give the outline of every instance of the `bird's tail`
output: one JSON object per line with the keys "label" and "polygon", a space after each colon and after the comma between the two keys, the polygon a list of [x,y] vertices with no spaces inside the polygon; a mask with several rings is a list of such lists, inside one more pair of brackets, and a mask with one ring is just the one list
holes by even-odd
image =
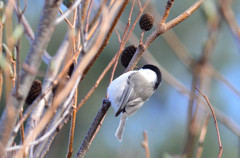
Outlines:
{"label": "bird's tail", "polygon": [[121,118],[119,125],[115,133],[115,135],[120,142],[122,141],[122,138],[125,124],[126,118]]}

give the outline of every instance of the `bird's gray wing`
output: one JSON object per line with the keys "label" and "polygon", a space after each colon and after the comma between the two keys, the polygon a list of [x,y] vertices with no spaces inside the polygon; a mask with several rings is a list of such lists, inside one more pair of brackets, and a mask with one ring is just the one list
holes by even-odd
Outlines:
{"label": "bird's gray wing", "polygon": [[131,87],[131,93],[128,93],[128,97],[129,97],[124,103],[124,110],[127,114],[129,116],[133,114],[140,108],[153,92],[153,84],[148,82],[141,74],[137,72],[129,76],[128,80],[129,86],[127,87]]}
{"label": "bird's gray wing", "polygon": [[125,109],[125,110],[128,116],[132,115],[133,114],[143,105],[144,101],[143,102],[142,98],[138,97],[140,98],[137,98],[127,103],[127,105]]}
{"label": "bird's gray wing", "polygon": [[129,82],[131,81],[131,77],[136,73],[132,73],[134,74],[131,74],[128,78],[126,86],[124,89],[123,93],[121,97],[120,103],[119,104],[119,108],[115,115],[116,118],[120,113],[125,111],[125,107],[128,102],[130,97],[131,97],[133,91],[133,87],[134,87],[133,83]]}

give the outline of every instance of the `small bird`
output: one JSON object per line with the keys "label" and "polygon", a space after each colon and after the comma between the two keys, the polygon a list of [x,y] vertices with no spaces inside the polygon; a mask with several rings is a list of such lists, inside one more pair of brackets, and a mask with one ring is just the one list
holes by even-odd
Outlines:
{"label": "small bird", "polygon": [[121,113],[122,113],[120,122],[117,130],[116,131],[115,135],[121,143],[124,128],[125,124],[126,118],[134,114],[144,103],[144,102],[148,100],[151,95],[155,92],[162,80],[162,76],[160,71],[159,68],[153,65],[148,64],[146,65],[145,65],[141,68],[137,70],[130,71],[126,73],[123,74],[114,80],[113,80],[109,86],[107,91],[111,104],[115,111],[115,117],[116,117]]}

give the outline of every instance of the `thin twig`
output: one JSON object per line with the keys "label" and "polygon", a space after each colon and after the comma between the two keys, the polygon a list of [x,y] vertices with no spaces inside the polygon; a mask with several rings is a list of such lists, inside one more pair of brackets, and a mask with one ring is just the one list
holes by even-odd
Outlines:
{"label": "thin twig", "polygon": [[145,149],[146,157],[146,158],[150,158],[150,153],[149,149],[148,140],[147,132],[145,130],[143,133],[144,139],[141,144],[144,149]]}
{"label": "thin twig", "polygon": [[[20,67],[21,63],[20,54],[21,56],[20,49],[20,44],[21,42],[19,38],[16,45],[16,87],[15,85],[16,89],[15,92],[17,97],[19,97],[19,92],[18,94],[20,82]],[[24,13],[27,7],[27,1],[25,0],[24,3],[24,8],[21,12],[20,8],[19,4],[20,5],[18,2],[19,13],[18,18],[18,22],[19,24],[22,23],[22,16]],[[21,132],[21,138],[23,144],[25,140],[24,129],[24,125],[22,122],[20,129],[21,129],[20,134]],[[22,107],[19,115],[19,119],[21,119],[23,115],[23,109]]]}
{"label": "thin twig", "polygon": [[42,99],[48,94],[51,89],[48,89],[47,91],[43,93],[35,99],[35,100],[25,111],[25,112],[22,117],[18,122],[16,126],[13,128],[10,139],[8,141],[8,145],[9,147],[12,143],[17,134],[18,131],[21,127],[24,122],[29,116],[34,108],[37,106],[41,99]]}
{"label": "thin twig", "polygon": [[[23,144],[25,140],[24,131],[24,124],[22,122],[21,127],[21,138]],[[23,114],[22,115],[23,110],[22,108],[19,116],[19,119],[21,119]]]}
{"label": "thin twig", "polygon": [[208,115],[203,124],[200,134],[198,144],[196,155],[196,158],[201,158],[202,156],[203,148],[203,144],[205,140],[205,138],[207,131],[208,124],[210,119],[211,115]]}
{"label": "thin twig", "polygon": [[[72,106],[73,110],[71,120],[70,132],[69,139],[68,150],[67,154],[67,158],[71,158],[73,152],[73,148],[74,134],[75,130],[76,116],[77,108],[76,110],[77,104],[78,88],[76,88],[74,96],[74,102]],[[76,41],[75,42],[75,37],[72,37],[72,47],[68,49],[73,52],[78,49],[75,49],[75,45]],[[75,26],[75,20],[76,20],[73,16],[73,26]],[[77,11],[76,9],[74,12],[74,16],[76,15]],[[77,61],[75,59],[74,64],[77,65]],[[75,54],[77,54],[76,52]]]}
{"label": "thin twig", "polygon": [[125,27],[123,35],[120,46],[119,51],[118,50],[117,55],[114,66],[113,67],[112,73],[111,74],[110,83],[112,82],[115,72],[118,62],[120,56],[123,50],[125,45],[123,44],[126,43],[125,38],[126,38],[129,27],[130,27],[131,19],[132,14],[135,3],[135,0],[133,0],[132,6],[130,11],[128,21]]}
{"label": "thin twig", "polygon": [[142,6],[140,0],[136,1],[138,2],[139,9],[142,10]]}
{"label": "thin twig", "polygon": [[75,95],[75,99],[73,107],[72,107],[73,109],[71,121],[71,126],[70,130],[69,143],[68,147],[67,158],[71,158],[73,151],[73,146],[74,136],[75,126],[76,120],[77,106],[76,108],[77,100],[77,90],[76,88]]}
{"label": "thin twig", "polygon": [[[60,120],[62,120],[60,124],[59,125],[62,124],[66,117],[71,114],[72,107],[74,103],[74,101],[73,97],[75,93],[75,86],[71,92],[70,92],[68,96],[57,110],[56,115],[55,113],[54,117],[49,124],[48,124],[44,133],[48,133],[49,131],[53,129],[54,131],[52,132],[59,132],[57,131],[61,129],[58,129],[59,126],[56,127],[57,122]],[[34,151],[34,156],[32,157],[36,157],[43,158],[43,157],[46,153],[47,152],[52,141],[51,139],[54,134],[55,133],[51,134],[50,139],[46,139],[41,142],[42,143],[37,146],[35,146]]]}
{"label": "thin twig", "polygon": [[219,81],[220,81],[228,87],[229,87],[229,89],[233,91],[239,98],[240,96],[240,91],[233,85],[231,84],[233,83],[231,83],[221,74],[212,66],[209,65],[208,68],[212,70],[212,74],[213,78],[214,78]]}
{"label": "thin twig", "polygon": [[99,49],[97,54],[90,63],[87,67],[83,74],[83,78],[92,66],[93,64],[99,56],[103,51],[105,47],[106,47],[112,33],[117,23],[120,18],[120,17],[125,9],[129,1],[130,0],[124,0],[124,1],[121,6],[113,21],[111,26],[105,37],[104,41]]}
{"label": "thin twig", "polygon": [[233,11],[230,6],[231,5],[231,1],[229,0],[219,0],[221,10],[225,19],[226,19],[227,23],[229,26],[233,34],[237,36],[240,42],[240,26],[239,26],[236,18]]}
{"label": "thin twig", "polygon": [[86,23],[84,32],[85,36],[86,38],[88,33],[89,28],[89,24],[90,14],[92,8],[93,0],[90,0],[90,2],[86,17]]}
{"label": "thin twig", "polygon": [[81,2],[83,0],[75,0],[73,4],[67,11],[62,14],[64,15],[62,15],[56,19],[55,24],[56,25],[57,25],[67,17],[71,14],[70,13],[74,11],[78,6]]}
{"label": "thin twig", "polygon": [[147,0],[144,4],[144,6],[140,8],[139,12],[136,18],[135,17],[135,21],[134,21],[132,26],[128,32],[127,35],[126,39],[124,41],[126,42],[124,44],[125,46],[130,37],[133,32],[133,31],[141,16],[143,12],[146,8],[150,2],[150,0]]}
{"label": "thin twig", "polygon": [[97,29],[99,25],[100,21],[99,19],[95,24],[94,22],[94,24],[91,28],[87,35],[86,40],[88,41],[93,35]]}
{"label": "thin twig", "polygon": [[204,98],[209,106],[210,109],[212,113],[214,121],[216,128],[218,140],[219,147],[219,151],[218,158],[221,158],[223,149],[222,145],[219,131],[218,126],[217,120],[213,109],[211,104],[208,99],[208,97],[204,95],[201,91],[202,90],[200,90],[196,87],[195,87]]}
{"label": "thin twig", "polygon": [[90,0],[85,0],[82,2],[81,11],[81,24],[83,29],[83,25],[84,26],[87,13],[87,10],[89,5],[88,5]]}
{"label": "thin twig", "polygon": [[[67,23],[69,27],[73,29],[74,28],[74,24],[73,26],[70,21],[66,18],[64,18],[65,22]],[[62,16],[63,14],[63,13],[61,9],[59,7],[59,12],[60,12]]]}
{"label": "thin twig", "polygon": [[105,3],[109,0],[103,0],[103,1],[98,9],[98,10],[94,17],[89,26],[89,28],[93,28],[92,27],[99,18],[99,17],[102,12],[103,7],[107,4]]}
{"label": "thin twig", "polygon": [[[198,133],[196,128],[195,128],[197,124],[196,119],[193,119],[196,115],[193,116],[194,111],[195,109],[195,114],[197,114],[198,109],[194,108],[195,103],[197,99],[196,100],[195,93],[195,88],[198,84],[200,81],[200,79],[197,74],[201,72],[198,71],[194,71],[193,74],[191,86],[191,92],[189,98],[188,105],[187,124],[186,141],[184,146],[183,155],[187,157],[192,157],[194,145],[193,145],[196,139],[197,133]],[[202,88],[202,85],[201,86]]]}
{"label": "thin twig", "polygon": [[169,14],[169,12],[174,2],[174,0],[168,0],[167,4],[165,8],[165,11],[161,20],[160,23],[164,24],[165,23],[167,18]]}
{"label": "thin twig", "polygon": [[144,32],[144,29],[141,33],[140,40],[139,41],[139,45],[142,45],[143,43],[143,39],[145,30]]}
{"label": "thin twig", "polygon": [[119,33],[116,28],[114,30],[118,38],[119,43],[121,43],[121,41],[122,41]]}
{"label": "thin twig", "polygon": [[67,124],[67,123],[70,119],[71,115],[69,115],[71,114],[67,115],[63,121],[62,120],[61,124],[59,124],[57,128],[53,134],[49,137],[47,142],[45,146],[44,147],[43,151],[42,151],[40,156],[38,157],[40,158],[44,158],[45,154],[46,156],[47,151],[49,151],[50,146],[56,136],[65,124]]}

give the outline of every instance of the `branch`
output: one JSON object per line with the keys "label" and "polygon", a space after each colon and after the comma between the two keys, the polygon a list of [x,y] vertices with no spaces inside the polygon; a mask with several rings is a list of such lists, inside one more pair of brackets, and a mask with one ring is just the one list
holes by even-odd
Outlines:
{"label": "branch", "polygon": [[76,89],[74,98],[74,102],[72,107],[73,109],[71,120],[71,124],[69,138],[68,150],[67,155],[67,156],[65,157],[70,158],[72,157],[73,149],[74,134],[75,130],[76,116],[77,110],[76,105],[77,107],[77,99],[78,89]]}
{"label": "branch", "polygon": [[207,96],[204,95],[201,91],[202,90],[199,90],[196,86],[196,88],[199,92],[204,98],[209,106],[210,109],[212,113],[214,121],[216,128],[218,140],[219,146],[219,151],[218,158],[221,158],[223,149],[221,142],[220,133],[219,132],[217,120],[213,109],[210,102],[209,101],[207,97]]}
{"label": "branch", "polygon": [[204,0],[199,0],[188,9],[183,13],[181,14],[177,17],[169,22],[165,24],[166,23],[160,23],[156,29],[146,40],[141,46],[140,44],[137,50],[127,68],[125,71],[126,72],[127,72],[134,69],[136,65],[140,59],[144,52],[153,42],[157,37],[170,29],[184,20],[190,16],[196,9],[200,7]]}
{"label": "branch", "polygon": [[208,126],[207,128],[210,119],[210,115],[208,115],[203,124],[203,126],[200,133],[198,144],[196,156],[196,158],[201,158],[202,156],[203,148],[203,144],[205,140],[206,132],[207,134],[207,130]]}
{"label": "branch", "polygon": [[167,18],[169,14],[169,12],[174,2],[174,0],[168,0],[165,10],[165,12],[162,18],[160,23],[165,23]]}
{"label": "branch", "polygon": [[[114,6],[109,12],[106,10],[103,11],[103,15],[104,17],[100,26],[101,30],[102,31],[97,32],[98,37],[94,38],[94,40],[89,42],[87,46],[89,47],[88,53],[84,54],[84,55],[81,60],[81,61],[77,66],[70,79],[69,80],[60,92],[56,94],[53,100],[52,106],[46,112],[38,124],[31,133],[28,138],[23,145],[25,146],[30,142],[31,142],[30,136],[38,135],[45,127],[53,116],[56,111],[56,110],[72,90],[75,89],[79,82],[82,77],[83,72],[86,68],[88,64],[93,58],[97,53],[97,51],[100,47],[106,33],[109,28],[109,26],[103,25],[109,22],[109,19],[111,19],[115,12],[118,5],[119,5],[118,1]],[[23,150],[21,150],[17,152],[16,156],[20,156],[23,154]]]}
{"label": "branch", "polygon": [[240,26],[239,26],[236,18],[233,11],[230,6],[232,2],[233,1],[225,0],[219,0],[220,6],[220,8],[223,14],[223,16],[227,22],[227,23],[229,26],[233,34],[237,36],[239,41],[240,41]]}
{"label": "branch", "polygon": [[78,6],[81,2],[83,0],[78,0],[74,1],[73,5],[65,12],[59,17],[55,20],[55,25],[57,25],[70,15]]}
{"label": "branch", "polygon": [[95,118],[90,127],[88,132],[83,141],[75,157],[76,158],[83,158],[88,150],[92,142],[101,126],[107,112],[111,104],[108,99],[104,99],[100,110],[98,112]]}
{"label": "branch", "polygon": [[[34,33],[30,25],[24,15],[21,15],[21,22],[24,28],[24,33],[26,37],[27,38],[29,43],[32,44],[33,41],[35,37]],[[49,63],[51,59],[51,57],[46,50],[45,50],[42,56],[43,61],[47,64],[49,64]],[[15,7],[14,8],[17,15],[22,14],[19,11],[19,10],[15,4]]]}
{"label": "branch", "polygon": [[146,158],[150,158],[150,154],[149,150],[148,139],[147,133],[145,130],[143,133],[144,136],[144,140],[142,141],[142,145],[145,150],[146,154]]}
{"label": "branch", "polygon": [[108,32],[106,36],[105,37],[104,41],[98,51],[97,55],[95,56],[87,67],[83,74],[84,74],[83,77],[85,76],[88,71],[93,65],[93,64],[97,59],[101,53],[102,53],[104,49],[107,45],[108,42],[115,27],[117,23],[120,18],[120,17],[125,9],[129,1],[130,0],[124,0],[124,1],[121,6],[117,14],[112,23],[111,27]]}
{"label": "branch", "polygon": [[[61,3],[61,0],[57,0],[53,1],[47,0],[49,1],[45,1],[43,12],[40,23],[38,27],[36,36],[34,40],[28,53],[27,60],[26,58],[25,64],[37,71],[39,69],[41,62],[41,60],[39,60],[47,46],[55,27],[54,26],[54,19],[57,17],[58,9]],[[37,74],[31,74],[23,69],[22,68],[18,96],[20,97],[16,97],[16,92],[15,94],[13,89],[13,93],[9,96],[8,101],[6,107],[3,114],[2,115],[0,123],[0,140],[2,144],[3,147],[6,148],[7,143],[11,133],[11,131],[15,124],[18,116],[27,96],[29,90],[34,79],[36,75]],[[1,152],[0,155],[2,155]]]}

